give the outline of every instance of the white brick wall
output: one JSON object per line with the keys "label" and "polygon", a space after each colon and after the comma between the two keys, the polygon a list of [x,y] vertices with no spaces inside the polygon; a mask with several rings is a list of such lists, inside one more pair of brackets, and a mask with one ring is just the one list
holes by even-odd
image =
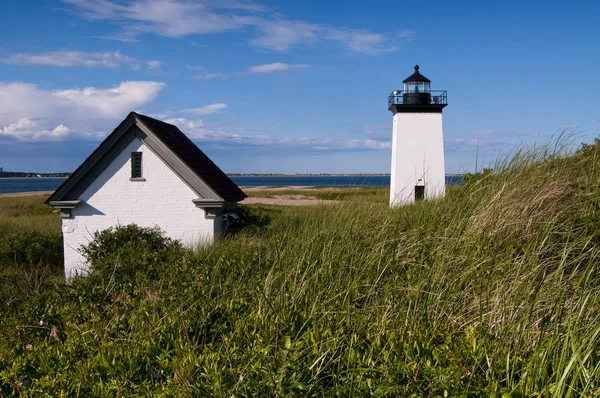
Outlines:
{"label": "white brick wall", "polygon": [[444,155],[442,113],[396,113],[393,118],[392,160],[390,195],[390,206],[404,205],[414,203],[414,194],[415,185],[425,185],[425,199],[431,199],[445,196],[445,174]]}
{"label": "white brick wall", "polygon": [[[198,197],[170,168],[136,137],[128,146],[100,175],[79,198],[82,202],[77,208],[72,210],[71,219],[63,219],[62,224],[64,240],[65,264],[65,276],[70,277],[79,272],[85,272],[88,268],[83,258],[76,250],[82,245],[86,245],[92,238],[93,233],[113,226],[134,223],[144,227],[159,226],[169,237],[180,240],[186,246],[194,246],[213,241],[216,230],[221,230],[220,219],[206,219],[204,211],[193,204],[192,200]],[[142,152],[142,171],[145,182],[131,181],[131,152]]]}

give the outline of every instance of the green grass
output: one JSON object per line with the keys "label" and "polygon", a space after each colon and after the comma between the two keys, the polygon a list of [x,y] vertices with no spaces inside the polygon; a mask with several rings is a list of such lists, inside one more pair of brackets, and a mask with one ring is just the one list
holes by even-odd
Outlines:
{"label": "green grass", "polygon": [[[10,197],[0,197],[0,314],[9,314],[18,310],[21,303],[27,298],[39,293],[44,286],[49,287],[58,283],[62,284],[63,276],[61,271],[62,265],[62,242],[60,217],[59,213],[45,205],[46,195]],[[11,321],[2,319],[0,325]]]}
{"label": "green grass", "polygon": [[[522,152],[496,168],[496,172],[449,190],[445,199],[389,210],[386,190],[365,188],[348,192],[319,192],[339,196],[339,205],[299,207],[255,206],[252,212],[271,218],[269,225],[249,227],[201,250],[150,251],[129,245],[94,264],[92,275],[66,286],[43,280],[37,289],[18,294],[0,322],[0,395],[53,396],[417,396],[567,397],[600,395],[600,281],[598,270],[600,250],[600,170],[596,150],[589,149],[570,158],[547,152]],[[152,381],[152,371],[166,375],[166,382]],[[24,379],[33,380],[29,387],[14,386]]]}
{"label": "green grass", "polygon": [[58,211],[49,207],[43,203],[47,199],[47,195],[36,195],[34,196],[4,197],[0,197],[0,235],[22,231],[29,231],[34,230],[43,233],[60,232],[60,217]]}

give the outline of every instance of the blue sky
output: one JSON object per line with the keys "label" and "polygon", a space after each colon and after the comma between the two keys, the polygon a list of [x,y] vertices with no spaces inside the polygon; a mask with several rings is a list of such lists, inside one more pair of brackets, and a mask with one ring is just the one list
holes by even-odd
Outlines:
{"label": "blue sky", "polygon": [[423,74],[432,80],[432,89],[448,90],[448,107],[443,111],[447,173],[473,171],[478,144],[480,166],[521,146],[546,141],[565,126],[580,141],[590,141],[600,134],[600,54],[598,50],[600,5],[593,1],[506,1],[498,2],[454,1],[308,1],[291,2],[240,0],[25,0],[0,4],[0,166],[7,170],[51,172],[73,171],[132,109],[176,124],[226,172],[319,173],[390,172],[392,114],[387,109],[387,97],[411,73],[417,61]]}

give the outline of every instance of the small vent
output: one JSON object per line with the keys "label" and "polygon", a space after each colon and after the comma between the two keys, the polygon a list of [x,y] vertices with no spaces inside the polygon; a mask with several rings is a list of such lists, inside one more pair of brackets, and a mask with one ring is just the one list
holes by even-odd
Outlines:
{"label": "small vent", "polygon": [[131,161],[132,169],[131,178],[142,178],[142,152],[132,152],[131,155]]}

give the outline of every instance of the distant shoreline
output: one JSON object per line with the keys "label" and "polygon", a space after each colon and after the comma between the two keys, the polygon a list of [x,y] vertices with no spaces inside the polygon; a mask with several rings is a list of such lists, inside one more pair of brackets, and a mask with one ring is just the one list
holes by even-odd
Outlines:
{"label": "distant shoreline", "polygon": [[[379,174],[375,173],[371,174],[330,174],[326,173],[316,174],[274,174],[242,174],[234,173],[232,174],[225,174],[229,177],[390,177],[390,174]],[[64,176],[63,177],[57,176],[28,177],[24,176],[22,177],[0,177],[0,179],[38,179],[42,178],[51,179],[65,179],[69,177]],[[453,177],[464,176],[464,174],[445,174],[446,177]]]}
{"label": "distant shoreline", "polygon": [[69,177],[0,177],[0,179],[66,179]]}
{"label": "distant shoreline", "polygon": [[[270,191],[293,190],[325,189],[326,190],[336,190],[355,189],[359,187],[340,187],[306,186],[285,186],[281,187],[265,186],[239,186],[243,190],[247,190],[251,192]],[[56,191],[25,191],[27,192],[22,192],[0,193],[0,198],[5,197],[37,196],[49,196]]]}
{"label": "distant shoreline", "polygon": [[[343,187],[370,186],[389,186],[391,176],[379,174],[335,174],[275,175],[271,174],[267,175],[250,174],[248,175],[234,175],[228,176],[239,186],[268,186],[272,187],[279,186],[310,186],[314,187],[335,186]],[[55,190],[65,181],[66,177],[1,177],[0,182],[0,194],[14,193],[19,194],[33,192],[39,192],[38,195],[42,195],[47,191]],[[464,179],[461,175],[449,174],[446,178],[446,184],[456,184],[460,185],[464,183]]]}

